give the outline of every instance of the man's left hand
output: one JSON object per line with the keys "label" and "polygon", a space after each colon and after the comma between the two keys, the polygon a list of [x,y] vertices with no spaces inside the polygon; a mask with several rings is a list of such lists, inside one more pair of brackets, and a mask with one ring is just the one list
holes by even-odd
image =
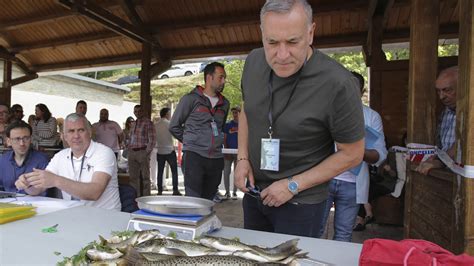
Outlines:
{"label": "man's left hand", "polygon": [[33,168],[33,172],[26,174],[25,175],[28,181],[29,185],[33,186],[33,187],[45,189],[53,187],[55,187],[55,181],[57,176],[54,174],[46,170],[34,169]]}
{"label": "man's left hand", "polygon": [[289,201],[293,196],[293,195],[288,189],[288,180],[285,178],[278,181],[274,182],[268,187],[263,190],[260,195],[262,199],[264,205],[271,207],[278,207]]}

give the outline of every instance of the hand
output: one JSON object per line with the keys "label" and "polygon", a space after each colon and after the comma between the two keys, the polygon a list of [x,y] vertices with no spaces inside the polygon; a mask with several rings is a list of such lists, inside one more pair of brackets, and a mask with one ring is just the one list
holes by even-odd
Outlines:
{"label": "hand", "polygon": [[55,187],[55,181],[57,177],[56,175],[48,171],[34,168],[32,173],[25,174],[25,178],[27,178],[29,185],[34,187],[37,188],[45,189],[53,187]]}
{"label": "hand", "polygon": [[419,164],[417,168],[415,170],[420,173],[424,175],[427,175],[431,169],[435,168],[439,168],[437,165],[436,161],[430,160],[431,161],[426,161]]}
{"label": "hand", "polygon": [[25,176],[25,174],[21,174],[18,179],[15,183],[16,188],[19,190],[24,190],[31,186],[30,185],[28,181]]}
{"label": "hand", "polygon": [[260,195],[263,201],[263,204],[268,206],[271,207],[278,207],[289,201],[293,196],[293,195],[288,189],[288,181],[286,178],[274,182],[268,187],[263,190]]}
{"label": "hand", "polygon": [[237,163],[234,174],[234,186],[235,186],[240,190],[244,192],[248,192],[249,191],[246,187],[246,179],[248,179],[250,186],[253,187],[255,186],[253,171],[249,160],[239,160],[241,161],[237,161]]}

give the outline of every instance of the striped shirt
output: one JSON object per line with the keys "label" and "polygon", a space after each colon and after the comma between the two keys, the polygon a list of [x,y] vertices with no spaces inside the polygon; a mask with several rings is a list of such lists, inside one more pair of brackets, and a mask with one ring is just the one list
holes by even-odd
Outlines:
{"label": "striped shirt", "polygon": [[128,148],[131,149],[146,148],[147,152],[151,152],[155,146],[156,140],[156,134],[154,126],[151,120],[146,118],[136,119],[135,125],[131,128],[130,133],[130,142]]}
{"label": "striped shirt", "polygon": [[32,138],[34,143],[39,146],[45,146],[49,147],[57,145],[59,139],[59,135],[57,131],[57,123],[56,118],[52,117],[46,122],[43,120],[38,120],[34,123],[32,128],[33,132]]}
{"label": "striped shirt", "polygon": [[437,140],[437,146],[444,151],[448,151],[447,150],[452,147],[455,142],[456,111],[446,107],[441,114],[440,120],[438,125]]}

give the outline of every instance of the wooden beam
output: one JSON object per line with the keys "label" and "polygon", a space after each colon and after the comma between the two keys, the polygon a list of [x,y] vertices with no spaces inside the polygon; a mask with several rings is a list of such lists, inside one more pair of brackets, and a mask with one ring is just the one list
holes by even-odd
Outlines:
{"label": "wooden beam", "polygon": [[2,23],[0,23],[0,31],[2,32],[14,30],[29,26],[33,26],[40,25],[53,22],[58,22],[63,19],[68,18],[77,15],[69,11],[62,11],[64,12],[59,12],[52,14],[41,16],[30,16],[26,18],[19,19]]}
{"label": "wooden beam", "polygon": [[[435,113],[437,100],[434,85],[437,73],[437,67],[438,57],[437,50],[438,46],[439,12],[439,0],[418,0],[411,2],[410,39],[409,83],[408,88],[408,121],[407,125],[408,135],[408,142],[431,144],[435,142],[436,121]],[[411,181],[413,172],[408,172],[406,191],[406,200],[407,204],[405,208],[404,235],[406,239],[412,237],[412,224],[417,223],[413,214],[411,203],[412,183]]]}
{"label": "wooden beam", "polygon": [[[205,28],[214,28],[236,26],[261,24],[260,23],[259,13],[245,14],[229,14],[219,17],[211,17],[192,19],[185,19],[172,23],[168,23],[160,25],[147,25],[147,29],[154,34],[158,32],[163,33],[180,30],[195,30]],[[341,7],[340,3],[335,3],[331,2],[327,4],[315,6],[313,10],[313,17],[329,15],[333,13],[337,13],[367,9],[367,0],[350,0]]]}
{"label": "wooden beam", "polygon": [[11,80],[11,81],[5,83],[9,83],[7,85],[12,87],[13,86],[29,81],[34,79],[38,78],[38,74],[34,73],[33,74],[29,74],[19,77],[16,78]]}
{"label": "wooden beam", "polygon": [[140,29],[116,16],[105,9],[95,4],[91,1],[85,0],[81,1],[67,0],[58,0],[62,5],[72,10],[76,10],[81,14],[93,20],[107,28],[121,35],[125,36],[134,40],[141,43],[146,42],[151,44],[155,44],[150,35],[147,34]]}
{"label": "wooden beam", "polygon": [[152,102],[150,90],[151,84],[150,70],[151,58],[152,48],[151,50],[151,45],[147,43],[142,43],[142,61],[140,75],[141,84],[140,93],[140,101],[141,109],[144,113],[145,116],[151,119],[152,106]]}
{"label": "wooden beam", "polygon": [[34,73],[23,61],[15,56],[15,54],[8,52],[4,47],[0,46],[0,59],[11,61],[16,64],[19,68],[23,70],[24,73],[30,74]]}
{"label": "wooden beam", "polygon": [[130,63],[134,63],[139,62],[141,57],[141,53],[137,53],[135,54],[117,56],[105,57],[97,59],[87,59],[76,61],[61,62],[52,64],[48,64],[38,65],[32,66],[32,69],[38,72],[43,72],[57,70],[62,70],[69,69],[90,67],[105,66],[116,65]]}
{"label": "wooden beam", "polygon": [[73,46],[85,45],[86,44],[95,43],[106,40],[111,40],[119,38],[123,38],[124,37],[114,32],[106,31],[108,32],[104,32],[96,33],[84,36],[77,36],[79,37],[70,36],[66,39],[63,38],[54,40],[50,40],[43,42],[37,42],[9,48],[9,51],[15,53],[23,53],[30,52],[47,49],[55,49],[68,47]]}
{"label": "wooden beam", "polygon": [[11,85],[9,84],[12,78],[12,62],[9,60],[4,60],[3,76],[3,80],[0,93],[0,102],[1,102],[9,106],[11,105]]}
{"label": "wooden beam", "polygon": [[[25,27],[40,25],[54,22],[58,22],[63,19],[67,19],[73,16],[77,16],[77,13],[72,12],[68,10],[64,10],[60,11],[56,11],[54,14],[42,15],[37,15],[33,14],[25,18],[20,18],[13,21],[8,21],[0,24],[0,32],[15,30]],[[107,1],[101,1],[102,7],[110,9],[114,9],[119,7],[119,4],[117,4],[117,0],[109,0]],[[143,0],[134,0],[134,5],[143,5]]]}
{"label": "wooden beam", "polygon": [[134,26],[139,27],[143,27],[143,22],[138,13],[136,12],[135,5],[132,0],[121,0],[120,3],[123,10]]}
{"label": "wooden beam", "polygon": [[[459,19],[460,23],[459,44],[459,76],[457,93],[456,116],[457,147],[461,148],[460,152],[461,154],[461,163],[465,165],[474,165],[474,5],[472,0],[459,0]],[[456,245],[458,252],[466,252],[472,256],[474,253],[474,183],[472,179],[467,178],[463,178],[463,182],[458,185],[463,195],[459,198],[461,202],[455,202],[455,208],[461,211],[461,219],[456,220],[455,228],[456,234],[453,234],[453,239],[458,239]]]}

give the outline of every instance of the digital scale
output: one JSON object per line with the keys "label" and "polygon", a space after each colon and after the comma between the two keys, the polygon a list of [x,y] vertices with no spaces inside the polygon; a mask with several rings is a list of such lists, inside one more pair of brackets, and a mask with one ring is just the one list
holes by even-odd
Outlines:
{"label": "digital scale", "polygon": [[132,230],[139,231],[156,229],[160,231],[161,234],[166,235],[174,235],[176,238],[184,240],[191,240],[204,234],[212,232],[221,228],[222,224],[214,212],[208,215],[203,216],[201,215],[176,215],[162,214],[141,210],[139,210],[131,214],[132,217],[128,223],[127,230]]}

